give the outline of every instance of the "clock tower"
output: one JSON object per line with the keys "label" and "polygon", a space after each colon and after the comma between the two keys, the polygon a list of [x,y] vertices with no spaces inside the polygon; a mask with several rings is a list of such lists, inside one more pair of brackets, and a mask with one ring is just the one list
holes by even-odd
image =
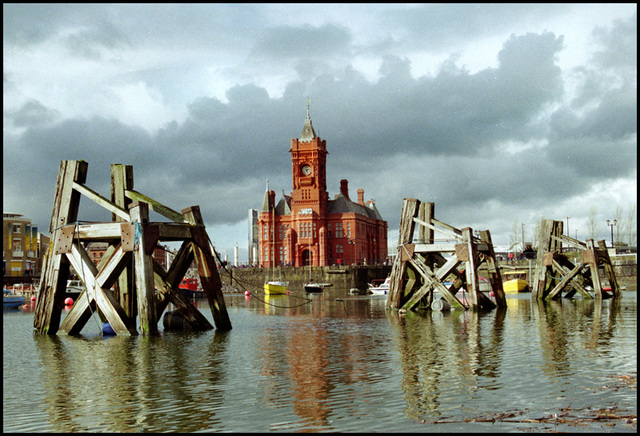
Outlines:
{"label": "clock tower", "polygon": [[327,177],[326,170],[327,154],[326,141],[317,136],[312,124],[307,103],[307,114],[300,137],[291,139],[290,148],[293,191],[288,196],[283,193],[283,199],[276,203],[275,193],[267,187],[257,221],[259,267],[290,265],[295,267],[314,266],[377,264],[387,261],[387,223],[382,219],[373,199],[365,203],[363,190],[359,188],[357,201],[351,201],[348,192],[348,180],[340,180],[340,193],[330,200],[327,190]]}
{"label": "clock tower", "polygon": [[326,157],[328,153],[326,149],[326,141],[316,136],[309,114],[309,106],[307,103],[307,115],[300,138],[291,139],[292,183],[293,190],[291,194],[292,202],[292,214],[297,217],[299,215],[307,215],[324,216],[326,211],[328,196],[326,185]]}

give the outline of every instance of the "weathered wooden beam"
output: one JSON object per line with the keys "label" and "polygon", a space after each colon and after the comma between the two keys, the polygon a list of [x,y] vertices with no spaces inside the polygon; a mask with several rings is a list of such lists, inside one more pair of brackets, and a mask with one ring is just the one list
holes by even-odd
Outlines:
{"label": "weathered wooden beam", "polygon": [[507,308],[507,301],[503,286],[503,282],[499,268],[496,261],[491,235],[489,230],[480,231],[480,240],[488,247],[484,255],[490,282],[495,298],[497,307],[502,308]]}
{"label": "weathered wooden beam", "polygon": [[[570,281],[579,273],[583,266],[582,262],[577,264],[574,268],[569,271],[564,267],[554,260],[554,266],[556,271],[564,275],[563,277],[548,294],[544,299],[549,300],[556,298],[560,294],[562,290],[566,288]],[[592,299],[593,297],[580,287],[575,290],[581,291],[581,293],[585,299]]]}
{"label": "weathered wooden beam", "polygon": [[[36,303],[36,308],[34,316],[34,327],[39,333],[52,335],[56,334],[59,328],[61,313],[64,306],[64,297],[66,289],[66,284],[69,274],[69,264],[64,255],[50,253],[43,265],[39,293]],[[85,183],[87,174],[88,163],[83,161],[61,161],[56,184],[52,214],[49,229],[54,241],[58,236],[59,228],[77,221],[79,208],[80,194],[72,188],[74,183]]]}
{"label": "weathered wooden beam", "polygon": [[[111,201],[119,207],[128,213],[131,200],[125,196],[125,191],[133,189],[134,185],[133,167],[131,165],[115,164],[111,164]],[[126,266],[122,271],[117,281],[114,286],[115,294],[128,315],[134,320],[137,316],[137,296],[135,290],[133,264]],[[129,234],[133,231],[125,226],[130,222],[130,217],[123,222],[122,218],[116,214],[112,214],[112,221],[122,223],[122,236],[119,242],[123,245],[134,238]],[[132,245],[129,251],[132,251]]]}
{"label": "weathered wooden beam", "polygon": [[408,310],[413,308],[427,293],[436,289],[440,292],[443,298],[450,304],[452,308],[459,308],[464,309],[464,306],[455,296],[436,276],[421,260],[414,256],[410,260],[411,264],[415,267],[416,271],[423,277],[425,284],[411,295],[408,300],[404,303],[401,309]]}
{"label": "weathered wooden beam", "polygon": [[[428,202],[423,202],[419,204],[418,219],[429,224],[434,217],[435,207],[434,203]],[[424,226],[421,226],[418,230],[418,240],[423,241],[428,244],[433,244],[434,240],[434,230]]]}
{"label": "weathered wooden beam", "polygon": [[423,253],[446,252],[455,252],[457,243],[450,243],[446,244],[440,243],[427,244],[419,243],[414,243],[414,252],[419,253]]}
{"label": "weathered wooden beam", "polygon": [[446,229],[447,229],[456,235],[456,239],[461,240],[462,236],[462,231],[459,229],[446,223],[435,218],[431,219],[432,224],[437,225]]}
{"label": "weathered wooden beam", "polygon": [[154,282],[152,251],[148,252],[148,241],[149,237],[146,231],[146,226],[149,221],[149,208],[147,203],[141,202],[134,202],[129,205],[132,222],[136,227],[135,233],[136,237],[136,242],[134,250],[134,259],[135,279],[137,294],[137,303],[140,328],[143,335],[156,334],[158,321],[157,315]]}
{"label": "weathered wooden beam", "polygon": [[116,205],[112,203],[107,199],[91,189],[83,185],[84,184],[74,183],[73,185],[74,189],[84,195],[97,204],[112,212],[114,214],[125,220],[129,220],[129,213]]}
{"label": "weathered wooden beam", "polygon": [[442,234],[449,237],[449,238],[458,240],[462,240],[462,237],[456,233],[448,229],[443,229],[414,217],[413,221],[425,227],[434,231]]}
{"label": "weathered wooden beam", "polygon": [[184,221],[183,215],[163,205],[157,201],[149,197],[134,190],[130,189],[125,191],[125,196],[135,202],[144,202],[148,204],[150,209],[159,214],[175,222],[179,223],[183,223]]}
{"label": "weathered wooden beam", "polygon": [[198,206],[193,206],[182,210],[184,220],[193,226],[192,231],[193,240],[192,244],[194,256],[198,269],[201,281],[201,284],[209,302],[216,328],[222,330],[231,330],[231,323],[227,312],[222,289],[222,285],[215,260],[212,253],[212,248],[208,237],[206,233],[203,220]]}
{"label": "weathered wooden beam", "polygon": [[552,237],[556,242],[561,244],[564,243],[569,246],[577,249],[582,250],[586,249],[586,244],[580,241],[570,237],[566,235],[562,235],[558,236],[552,236]]}
{"label": "weathered wooden beam", "polygon": [[[181,281],[194,259],[191,243],[184,240],[182,245],[178,251],[169,268],[166,272],[154,260],[154,280],[159,291],[157,295],[157,310],[159,319],[170,300],[168,296],[169,290],[178,287]],[[166,284],[168,284],[168,289],[166,289]]]}
{"label": "weathered wooden beam", "polygon": [[619,286],[617,282],[615,271],[607,250],[606,243],[603,239],[597,242],[599,247],[603,253],[600,257],[602,259],[605,273],[609,281],[612,292],[612,296],[615,298],[621,298],[622,294]]}
{"label": "weathered wooden beam", "polygon": [[[82,246],[74,244],[72,248],[72,252],[66,255],[77,273],[86,286],[86,290],[83,294],[87,295],[87,301],[78,306],[78,312],[85,312],[95,299],[95,304],[100,310],[112,327],[116,334],[136,335],[137,331],[135,326],[135,322],[128,317],[111,291],[104,284],[113,274],[106,273],[101,275]],[[76,317],[72,317],[68,323],[64,322],[64,331],[72,334],[81,330],[84,324],[79,324],[83,321],[86,322],[87,318],[83,315]],[[119,257],[116,257],[113,263],[121,263]],[[76,320],[74,325],[71,320]]]}
{"label": "weathered wooden beam", "polygon": [[542,300],[546,297],[545,292],[547,278],[548,266],[544,264],[544,255],[550,251],[553,225],[553,220],[543,220],[538,247],[536,267],[531,287],[532,295],[532,299]]}
{"label": "weathered wooden beam", "polygon": [[477,271],[477,253],[475,244],[473,241],[473,233],[471,227],[462,228],[462,235],[466,246],[467,254],[465,273],[466,277],[467,289],[469,296],[470,307],[474,309],[478,307],[478,299],[477,295],[479,292],[479,285]]}
{"label": "weathered wooden beam", "polygon": [[62,322],[58,331],[58,334],[65,333],[69,335],[78,335],[96,310],[96,306],[95,299],[89,297],[89,295],[85,289],[79,296],[74,303],[71,309]]}
{"label": "weathered wooden beam", "polygon": [[[411,198],[405,198],[403,202],[399,229],[398,246],[399,247],[413,242],[414,226],[413,218],[417,216],[419,210],[420,200]],[[402,306],[403,292],[403,278],[406,272],[407,265],[406,261],[402,261],[397,255],[392,267],[390,278],[390,287],[386,305],[387,309],[398,309]]]}

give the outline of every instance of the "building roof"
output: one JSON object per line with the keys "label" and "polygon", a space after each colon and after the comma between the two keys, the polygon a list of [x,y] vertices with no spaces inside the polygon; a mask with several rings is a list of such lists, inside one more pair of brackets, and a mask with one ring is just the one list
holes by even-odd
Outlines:
{"label": "building roof", "polygon": [[302,132],[299,138],[300,141],[309,141],[317,136],[313,128],[311,118],[310,120],[309,108],[309,104],[307,104],[307,115],[303,128]]}
{"label": "building roof", "polygon": [[342,194],[338,194],[334,200],[329,200],[327,207],[327,214],[346,213],[355,213],[363,215],[373,219],[383,220],[379,212],[375,206],[376,203],[370,202],[366,205],[361,205],[350,200]]}

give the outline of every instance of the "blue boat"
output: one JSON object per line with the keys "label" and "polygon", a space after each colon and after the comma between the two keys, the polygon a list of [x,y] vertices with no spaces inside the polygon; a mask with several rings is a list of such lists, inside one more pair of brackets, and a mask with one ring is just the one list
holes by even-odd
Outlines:
{"label": "blue boat", "polygon": [[3,288],[3,309],[13,309],[18,308],[23,305],[25,300],[24,296],[20,295],[16,295],[12,293],[12,292],[8,290]]}

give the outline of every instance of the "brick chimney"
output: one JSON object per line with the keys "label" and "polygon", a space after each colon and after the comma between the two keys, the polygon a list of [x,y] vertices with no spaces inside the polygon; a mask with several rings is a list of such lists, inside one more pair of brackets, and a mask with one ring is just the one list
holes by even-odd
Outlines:
{"label": "brick chimney", "polygon": [[342,195],[349,199],[348,188],[348,183],[347,179],[342,179],[340,182],[340,191]]}
{"label": "brick chimney", "polygon": [[364,205],[364,190],[361,188],[357,190],[358,196],[358,204],[363,205]]}

